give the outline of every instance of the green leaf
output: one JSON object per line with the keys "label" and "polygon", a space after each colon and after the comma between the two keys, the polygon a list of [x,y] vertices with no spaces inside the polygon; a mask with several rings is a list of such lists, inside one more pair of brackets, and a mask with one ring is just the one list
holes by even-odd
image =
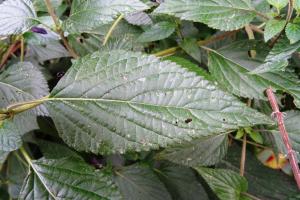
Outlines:
{"label": "green leaf", "polygon": [[174,63],[167,61],[161,61],[153,56],[147,56],[140,53],[128,52],[120,50],[96,52],[78,60],[74,64],[53,90],[46,104],[60,134],[66,143],[80,151],[108,153],[117,152],[123,153],[129,150],[137,151],[155,149],[193,140],[195,138],[201,138],[222,133],[229,129],[234,129],[239,127],[273,123],[268,117],[249,108],[235,97],[218,89],[214,85]]}
{"label": "green leaf", "polygon": [[8,156],[9,152],[5,151],[0,151],[0,171],[2,167],[2,166],[6,160]]}
{"label": "green leaf", "polygon": [[287,38],[281,38],[275,45],[269,53],[266,58],[263,64],[259,66],[250,72],[250,74],[257,74],[269,72],[284,71],[285,69],[288,65],[288,59],[291,58],[292,54],[300,48],[300,42],[294,43],[295,44],[290,44]]}
{"label": "green leaf", "polygon": [[186,143],[178,147],[168,148],[163,151],[158,155],[159,159],[165,159],[172,162],[179,164],[193,167],[202,166],[210,166],[215,164],[221,160],[226,154],[228,145],[227,135],[221,135],[213,137],[207,139],[199,140],[195,140],[189,143]]}
{"label": "green leaf", "polygon": [[156,175],[150,168],[146,166],[136,165],[132,165],[127,167],[122,168],[121,170],[115,171],[116,176],[115,177],[115,181],[119,188],[124,198],[129,200],[171,200],[171,197],[167,190],[163,184]]}
{"label": "green leaf", "polygon": [[269,3],[270,4],[277,8],[279,10],[280,10],[285,7],[288,3],[288,0],[267,0]]}
{"label": "green leaf", "polygon": [[125,1],[121,0],[116,0],[112,1],[108,0],[74,0],[72,3],[71,13],[69,17],[63,24],[63,28],[70,33],[91,32],[100,26],[106,24],[111,23],[118,15],[123,14],[127,14],[148,9],[148,6],[138,0]]}
{"label": "green leaf", "polygon": [[176,25],[175,23],[164,21],[165,22],[160,22],[155,24],[139,36],[137,40],[140,42],[150,42],[164,39],[168,37],[175,31]]}
{"label": "green leaf", "polygon": [[201,52],[196,39],[194,38],[184,38],[184,39],[179,45],[185,52],[193,58],[200,63],[201,63]]}
{"label": "green leaf", "polygon": [[[47,12],[48,12],[48,10],[44,0],[33,0],[33,4],[36,11]],[[52,6],[55,10],[62,4],[63,0],[50,0]]]}
{"label": "green leaf", "polygon": [[159,169],[156,169],[157,173],[157,174],[161,180],[166,186],[172,196],[173,200],[209,200],[209,198],[205,190],[197,179],[196,174],[191,168],[173,164],[174,163],[167,163],[163,162],[165,163],[160,163]]}
{"label": "green leaf", "polygon": [[235,172],[230,170],[223,169],[219,169],[201,168],[197,167],[199,168],[195,168],[200,175],[204,178],[210,187],[216,194],[220,199],[221,200],[238,200],[242,199],[242,192],[246,192],[248,187],[248,184],[246,179]]}
{"label": "green leaf", "polygon": [[65,157],[72,157],[81,158],[79,155],[66,146],[65,146],[61,144],[51,142],[42,140],[38,140],[38,145],[43,155],[46,159],[57,159]]}
{"label": "green leaf", "polygon": [[[300,129],[299,127],[300,113],[299,111],[295,111],[291,110],[292,111],[287,111],[285,114],[286,116],[284,120],[286,129],[288,133],[293,149],[294,150],[297,152],[300,152]],[[283,142],[281,136],[280,132],[277,130],[273,130],[272,132],[279,150],[284,154],[287,154],[287,152]],[[300,155],[297,153],[298,158],[300,158]]]}
{"label": "green leaf", "polygon": [[88,200],[108,199],[112,200],[121,198],[120,194],[115,184],[113,183],[111,175],[103,171],[98,171],[93,168],[80,159],[77,159],[73,157],[57,159],[41,159],[36,161],[32,161],[32,170],[24,182],[20,196],[20,199],[29,200],[33,200],[37,199],[41,200],[56,199],[90,199]]}
{"label": "green leaf", "polygon": [[127,15],[124,17],[128,23],[135,25],[151,25],[153,23],[152,20],[148,14],[144,12],[139,11],[139,12],[132,13]]}
{"label": "green leaf", "polygon": [[284,91],[291,94],[295,98],[294,102],[299,108],[300,104],[300,89],[297,85],[299,81],[298,80],[294,73],[288,71],[284,72],[271,72],[259,74],[249,74],[249,70],[250,72],[262,63],[258,60],[254,60],[248,57],[248,47],[242,42],[240,47],[239,44],[234,44],[222,49],[218,52],[210,49],[209,56],[209,69],[211,73],[220,86],[224,88],[228,91],[234,94],[242,97],[259,99],[263,100],[267,100],[263,92],[270,86],[275,90]]}
{"label": "green leaf", "polygon": [[[0,75],[0,97],[1,99],[0,104],[0,108],[5,108],[9,105],[20,102],[29,101],[37,99],[48,95],[48,86],[46,81],[42,74],[37,67],[28,62],[21,62],[10,66],[4,71]],[[36,120],[36,115],[48,115],[48,111],[46,110],[45,106],[42,105],[32,109],[24,112],[14,116],[13,121],[18,128],[22,135],[23,134],[34,129],[38,128]]]}
{"label": "green leaf", "polygon": [[20,34],[25,32],[29,29],[35,24],[33,19],[37,17],[36,16],[31,0],[7,0],[0,4],[0,35],[4,36],[5,35]]}
{"label": "green leaf", "polygon": [[251,128],[246,128],[244,129],[247,134],[248,134],[250,138],[254,140],[256,143],[263,144],[263,139],[260,133],[255,131]]}
{"label": "green leaf", "polygon": [[195,0],[166,0],[154,11],[157,13],[161,13],[166,14],[173,15],[182,19],[183,20],[191,20],[196,22],[200,22],[204,23],[213,28],[223,30],[235,30],[241,28],[245,25],[249,23],[254,19],[255,15],[255,11],[251,4],[251,0],[221,0],[217,1],[211,0],[201,0],[203,1]]}
{"label": "green leaf", "polygon": [[290,41],[291,44],[298,42],[300,39],[300,24],[298,23],[288,23],[288,24],[285,29],[286,35]]}
{"label": "green leaf", "polygon": [[[280,170],[271,169],[263,165],[255,156],[252,151],[247,150],[246,155],[246,159],[245,176],[248,181],[248,192],[253,195],[260,199],[269,200],[290,200],[292,196],[299,194],[299,191],[293,177],[285,174]],[[228,153],[225,160],[220,163],[217,167],[225,168],[233,170],[238,173],[240,169],[240,160],[241,156],[242,148],[236,144],[233,144],[229,149]]]}
{"label": "green leaf", "polygon": [[169,56],[165,58],[162,59],[168,60],[174,62],[184,68],[191,72],[197,73],[196,74],[196,75],[204,77],[204,79],[211,81],[213,80],[209,73],[207,71],[196,64],[186,59],[180,57],[174,56]]}
{"label": "green leaf", "polygon": [[0,122],[0,151],[6,151],[8,152],[13,151],[17,149],[22,146],[21,134],[18,129],[11,120],[5,120],[2,122]]}
{"label": "green leaf", "polygon": [[277,20],[273,19],[268,21],[267,21],[264,32],[264,40],[267,41],[269,40],[278,34],[284,29],[285,25],[285,20]]}
{"label": "green leaf", "polygon": [[296,10],[298,15],[300,12],[300,0],[295,0],[294,3],[294,7]]}
{"label": "green leaf", "polygon": [[6,177],[8,184],[8,191],[9,193],[12,198],[17,199],[19,196],[22,186],[23,182],[26,177],[28,173],[28,167],[27,163],[23,160],[21,160],[22,158],[15,152],[9,156],[7,160],[6,173]]}

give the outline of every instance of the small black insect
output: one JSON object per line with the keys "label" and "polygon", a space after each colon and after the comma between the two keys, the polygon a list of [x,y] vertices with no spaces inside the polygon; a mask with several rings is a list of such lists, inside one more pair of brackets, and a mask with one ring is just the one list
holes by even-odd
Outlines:
{"label": "small black insect", "polygon": [[185,120],[185,124],[186,122],[187,124],[193,121],[191,120],[193,119],[189,118]]}

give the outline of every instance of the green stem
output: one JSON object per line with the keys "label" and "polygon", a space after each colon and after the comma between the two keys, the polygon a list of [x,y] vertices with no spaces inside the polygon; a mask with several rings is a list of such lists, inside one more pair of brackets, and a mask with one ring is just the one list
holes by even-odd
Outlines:
{"label": "green stem", "polygon": [[65,46],[69,52],[72,57],[76,59],[77,58],[79,57],[76,53],[74,49],[72,48],[68,42],[69,41],[65,38],[63,30],[62,30],[60,25],[59,20],[55,13],[51,3],[50,0],[45,0],[45,2],[48,12],[52,18],[54,22],[56,27],[56,31],[60,36]]}
{"label": "green stem", "polygon": [[19,149],[26,161],[31,167],[32,164],[32,160],[28,154],[23,146]]}
{"label": "green stem", "polygon": [[110,37],[111,37],[112,33],[117,26],[119,22],[123,19],[124,15],[122,13],[114,22],[107,33],[105,37],[103,42],[103,46],[105,46]]}
{"label": "green stem", "polygon": [[22,34],[21,39],[21,50],[20,61],[23,62],[24,60],[24,50],[25,52],[24,47],[25,49],[24,45],[25,47],[24,42],[24,38]]}

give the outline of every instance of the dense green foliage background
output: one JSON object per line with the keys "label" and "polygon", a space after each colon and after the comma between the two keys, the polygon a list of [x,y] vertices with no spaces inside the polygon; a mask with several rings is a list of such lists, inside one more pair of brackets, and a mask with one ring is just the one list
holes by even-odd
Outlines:
{"label": "dense green foliage background", "polygon": [[202,199],[241,200],[252,199],[289,200],[300,199],[299,192],[292,175],[284,147],[275,121],[271,116],[272,111],[264,92],[271,87],[274,91],[281,109],[286,113],[285,122],[295,151],[300,152],[300,89],[299,80],[300,18],[300,0],[162,0],[158,1],[134,0],[0,0],[0,175],[0,199],[23,199],[28,200],[67,199],[190,200]]}

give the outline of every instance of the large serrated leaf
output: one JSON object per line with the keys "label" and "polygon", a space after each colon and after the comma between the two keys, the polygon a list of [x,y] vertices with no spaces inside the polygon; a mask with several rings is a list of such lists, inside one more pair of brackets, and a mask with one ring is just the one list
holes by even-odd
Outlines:
{"label": "large serrated leaf", "polygon": [[221,0],[217,1],[213,0],[165,0],[154,12],[159,13],[174,15],[184,20],[191,20],[196,22],[200,22],[204,23],[213,28],[224,30],[232,30],[239,29],[253,20],[255,16],[255,11],[251,4],[251,0]]}
{"label": "large serrated leaf", "polygon": [[110,52],[106,51],[98,52],[78,60],[61,80],[53,90],[47,102],[47,106],[61,137],[69,145],[74,147],[78,150],[99,153],[123,152],[130,150],[137,151],[155,149],[193,140],[211,135],[217,135],[229,129],[235,129],[242,126],[251,126],[259,124],[272,123],[268,117],[248,107],[233,96],[220,90],[214,85],[204,79],[172,62],[160,60],[153,56],[148,56],[138,53],[116,50]]}
{"label": "large serrated leaf", "polygon": [[235,172],[230,170],[223,169],[219,169],[201,168],[197,167],[199,168],[195,168],[199,174],[203,177],[211,188],[221,200],[239,200],[243,198],[243,196],[242,192],[246,192],[248,187],[248,184],[246,179]]}
{"label": "large serrated leaf", "polygon": [[111,22],[120,14],[128,14],[148,9],[148,6],[138,0],[131,0],[127,1],[121,0],[74,0],[72,4],[71,12],[70,16],[63,24],[64,29],[71,33],[91,32],[100,26]]}
{"label": "large serrated leaf", "polygon": [[86,200],[109,200],[122,199],[116,185],[112,182],[112,175],[106,173],[101,171],[96,171],[93,167],[88,165],[83,161],[74,157],[68,157],[70,158],[54,159],[42,159],[35,161],[31,165],[33,169],[24,182],[20,196],[20,199],[29,200],[33,200],[40,199],[38,200],[63,199]]}
{"label": "large serrated leaf", "polygon": [[172,200],[170,195],[163,184],[156,175],[149,167],[145,166],[136,165],[132,165],[127,167],[122,168],[121,170],[115,171],[116,176],[115,177],[115,181],[119,188],[124,198],[130,200]]}
{"label": "large serrated leaf", "polygon": [[221,135],[202,140],[195,140],[189,143],[177,147],[169,148],[163,151],[159,155],[159,159],[165,159],[172,162],[179,164],[193,167],[202,166],[210,166],[215,164],[222,159],[226,155],[228,143],[227,139],[227,135]]}
{"label": "large serrated leaf", "polygon": [[241,43],[244,46],[241,48],[239,47],[239,43],[228,46],[218,51],[210,50],[209,53],[209,69],[211,73],[219,84],[228,91],[234,94],[242,97],[253,98],[264,100],[267,100],[263,92],[270,86],[275,90],[279,90],[284,91],[291,94],[295,98],[294,102],[298,108],[300,105],[300,87],[297,86],[299,82],[298,78],[296,77],[294,73],[288,71],[284,72],[271,72],[259,74],[249,74],[249,72],[254,70],[258,66],[263,62],[249,58],[248,53],[247,47]]}
{"label": "large serrated leaf", "polygon": [[[37,99],[48,95],[48,86],[46,81],[42,74],[37,67],[28,62],[20,62],[11,66],[0,74],[0,97],[1,99],[0,104],[0,108],[5,108],[9,105],[20,102],[29,101]],[[30,110],[24,112],[14,116],[13,120],[18,128],[23,134],[38,127],[37,125],[36,118],[37,115],[47,115],[48,113],[44,106],[38,106],[37,108]]]}
{"label": "large serrated leaf", "polygon": [[33,24],[34,26],[34,20],[36,16],[31,0],[7,0],[0,4],[0,35],[20,34],[28,30]]}

